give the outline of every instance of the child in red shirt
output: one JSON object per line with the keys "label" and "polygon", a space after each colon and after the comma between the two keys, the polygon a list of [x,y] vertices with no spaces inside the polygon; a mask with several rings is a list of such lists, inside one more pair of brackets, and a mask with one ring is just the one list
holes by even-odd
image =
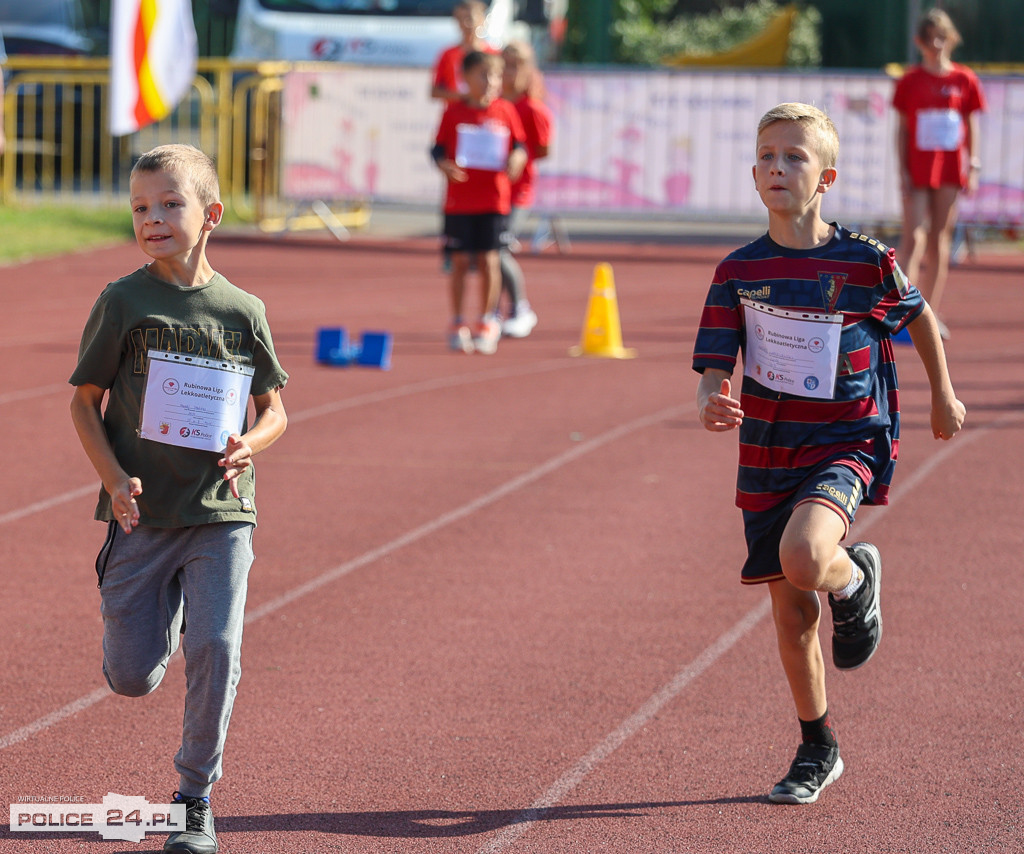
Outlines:
{"label": "child in red shirt", "polygon": [[[961,38],[947,13],[934,8],[922,17],[914,40],[922,56],[921,65],[912,68],[897,82],[892,104],[899,113],[896,150],[900,165],[903,202],[903,229],[897,256],[910,281],[915,284],[937,314],[947,275],[957,211],[956,202],[961,191],[971,194],[977,189],[981,166],[978,113],[987,106],[979,81],[970,69],[952,62],[951,55]],[[940,320],[943,338],[949,334]]]}
{"label": "child in red shirt", "polygon": [[523,271],[513,255],[518,230],[534,200],[535,162],[548,155],[552,138],[553,117],[551,111],[535,94],[539,72],[536,67],[532,48],[524,42],[514,41],[504,47],[503,54],[505,65],[503,81],[503,97],[513,104],[522,121],[526,137],[527,163],[522,175],[512,186],[511,211],[509,222],[511,246],[501,252],[502,290],[508,295],[509,311],[502,325],[503,334],[509,337],[522,338],[530,334],[537,322],[537,316],[527,298]]}
{"label": "child in red shirt", "polygon": [[[444,233],[445,250],[451,257],[450,297],[453,317],[448,339],[452,349],[494,354],[502,331],[495,314],[500,291],[500,251],[506,240],[511,200],[511,184],[521,175],[527,159],[523,125],[513,105],[500,98],[503,62],[500,56],[472,50],[463,61],[463,76],[467,86],[466,100],[451,103],[442,116],[431,157],[447,178]],[[464,291],[472,254],[475,259],[481,285],[481,318],[474,331],[463,320]]]}
{"label": "child in red shirt", "polygon": [[431,93],[432,98],[450,102],[462,100],[466,93],[466,86],[462,76],[462,63],[468,53],[474,51],[497,53],[497,50],[478,35],[486,23],[487,5],[479,0],[460,0],[453,8],[452,13],[461,33],[461,39],[459,43],[443,51],[435,62],[435,70]]}

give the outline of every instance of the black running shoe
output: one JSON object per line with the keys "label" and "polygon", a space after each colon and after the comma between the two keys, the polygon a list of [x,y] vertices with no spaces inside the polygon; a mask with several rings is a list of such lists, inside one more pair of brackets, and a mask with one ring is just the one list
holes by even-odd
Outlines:
{"label": "black running shoe", "polygon": [[163,851],[175,854],[216,854],[218,847],[214,826],[214,819],[209,799],[184,797],[178,792],[174,792],[174,804],[186,804],[186,830],[170,834],[164,845]]}
{"label": "black running shoe", "polygon": [[869,543],[861,542],[853,545],[847,549],[850,559],[864,571],[865,581],[852,597],[844,600],[837,600],[829,593],[828,600],[832,611],[833,627],[832,650],[834,664],[838,669],[847,670],[858,668],[867,662],[876,651],[882,636],[882,618],[880,608],[881,559],[877,548]]}
{"label": "black running shoe", "polygon": [[839,753],[839,748],[805,743],[798,747],[796,756],[786,777],[773,788],[768,798],[772,803],[792,804],[806,804],[816,802],[824,788],[839,778],[845,768]]}

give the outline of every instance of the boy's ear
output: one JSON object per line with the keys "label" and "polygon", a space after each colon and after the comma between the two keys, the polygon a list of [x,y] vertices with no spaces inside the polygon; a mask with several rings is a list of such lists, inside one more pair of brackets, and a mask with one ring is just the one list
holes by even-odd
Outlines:
{"label": "boy's ear", "polygon": [[831,167],[823,170],[819,179],[818,192],[823,193],[827,192],[834,183],[837,177],[837,170]]}
{"label": "boy's ear", "polygon": [[222,219],[224,210],[223,204],[219,202],[215,202],[208,206],[205,219],[204,226],[207,230],[211,230],[218,225]]}

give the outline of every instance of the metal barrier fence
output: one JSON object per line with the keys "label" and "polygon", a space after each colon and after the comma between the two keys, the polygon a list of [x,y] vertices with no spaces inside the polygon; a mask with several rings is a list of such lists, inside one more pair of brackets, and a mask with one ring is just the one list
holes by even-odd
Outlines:
{"label": "metal barrier fence", "polygon": [[4,127],[8,144],[1,161],[0,198],[6,202],[86,202],[92,204],[125,204],[131,165],[140,153],[167,142],[190,142],[211,155],[216,161],[224,201],[237,216],[271,230],[305,223],[296,213],[296,205],[280,195],[281,96],[283,76],[292,66],[279,63],[240,64],[218,59],[201,59],[190,92],[167,118],[126,137],[111,137],[108,128],[109,94],[109,59],[102,58],[11,57],[6,66],[8,77],[4,99]]}
{"label": "metal barrier fence", "polygon": [[[112,139],[107,130],[109,60],[10,57],[5,107],[6,149],[0,188],[4,200],[49,200],[124,203],[131,164],[139,153],[166,141],[192,141],[216,159],[224,200],[237,216],[271,230],[312,226],[336,229],[365,224],[372,201],[433,206],[441,201],[441,177],[426,155],[442,108],[429,98],[428,69],[364,68],[336,64],[240,63],[202,58],[191,92],[168,118],[127,137]],[[557,129],[552,155],[540,164],[536,211],[545,213],[736,221],[759,219],[763,213],[749,178],[756,118],[779,101],[802,100],[824,107],[836,122],[841,135],[840,180],[825,202],[824,213],[854,226],[898,223],[899,209],[890,78],[881,73],[688,72],[557,69],[546,73],[546,86]],[[962,203],[961,222],[1019,229],[1024,223],[1024,77],[984,76],[990,109],[982,115],[982,192]]]}

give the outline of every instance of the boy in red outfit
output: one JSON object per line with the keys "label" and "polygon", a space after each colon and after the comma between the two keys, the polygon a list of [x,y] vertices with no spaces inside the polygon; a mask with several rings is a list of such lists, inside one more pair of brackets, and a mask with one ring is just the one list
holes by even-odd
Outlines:
{"label": "boy in red outfit", "polygon": [[489,53],[498,53],[497,49],[485,41],[479,34],[484,29],[487,13],[487,5],[479,0],[460,0],[453,8],[453,16],[458,26],[461,36],[460,42],[442,52],[435,63],[435,70],[431,93],[432,98],[450,102],[462,100],[466,94],[466,86],[462,76],[462,65],[465,57],[469,52],[478,51]]}
{"label": "boy in red outfit", "polygon": [[[524,128],[515,108],[501,97],[503,59],[497,55],[474,51],[466,55],[462,73],[467,86],[466,100],[451,103],[442,117],[431,156],[447,179],[444,232],[445,250],[451,257],[450,297],[453,317],[448,339],[452,349],[494,354],[502,331],[495,314],[500,291],[500,251],[506,240],[512,183],[521,175],[527,159]],[[481,318],[473,331],[463,320],[464,291],[472,254],[475,259],[481,283]]]}

